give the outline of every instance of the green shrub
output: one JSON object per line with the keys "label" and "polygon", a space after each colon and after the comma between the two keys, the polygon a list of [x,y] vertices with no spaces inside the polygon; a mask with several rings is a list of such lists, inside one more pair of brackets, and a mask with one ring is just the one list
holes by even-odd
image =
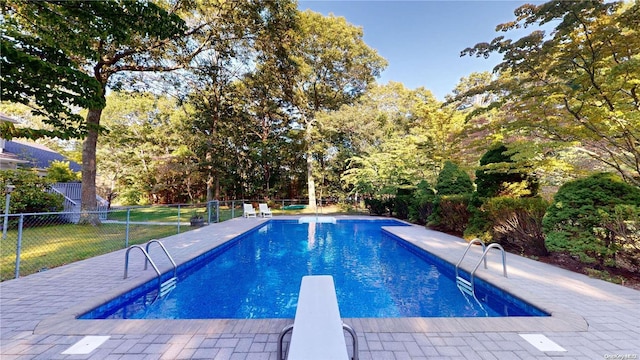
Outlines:
{"label": "green shrub", "polygon": [[433,213],[429,218],[428,227],[441,231],[456,234],[462,234],[467,226],[470,214],[468,210],[468,206],[471,197],[468,193],[467,195],[459,195],[437,196],[435,203],[435,208]]}
{"label": "green shrub", "polygon": [[387,213],[387,205],[386,207],[387,202],[384,200],[372,198],[369,198],[364,200],[365,204],[371,215],[383,215]]}
{"label": "green shrub", "polygon": [[510,195],[516,197],[537,195],[539,184],[537,180],[534,176],[528,174],[522,169],[515,168],[516,164],[507,153],[508,149],[505,145],[500,144],[491,148],[484,154],[480,160],[481,169],[476,170],[476,177],[475,181],[480,198],[487,198],[499,196]]}
{"label": "green shrub", "polygon": [[486,242],[492,242],[491,225],[488,213],[484,209],[484,200],[480,198],[477,192],[474,192],[471,196],[468,207],[469,219],[467,226],[463,234],[464,238],[469,239],[478,238]]}
{"label": "green shrub", "polygon": [[422,225],[426,225],[428,217],[433,213],[434,209],[435,193],[428,182],[423,180],[417,185],[417,189],[414,191],[409,208],[409,221]]}
{"label": "green shrub", "polygon": [[413,191],[414,190],[410,189],[401,188],[397,190],[396,196],[393,202],[393,208],[395,213],[395,217],[399,218],[404,220],[409,218],[409,211],[413,196]]}
{"label": "green shrub", "polygon": [[133,188],[127,188],[117,195],[117,200],[120,205],[140,205],[144,203],[141,200],[143,196],[143,192],[137,189]]}
{"label": "green shrub", "polygon": [[79,174],[70,169],[70,163],[61,161],[53,160],[47,170],[46,178],[49,182],[53,183],[62,182],[60,183],[72,182],[76,182],[81,180]]}
{"label": "green shrub", "polygon": [[484,205],[485,210],[490,224],[490,230],[493,241],[500,243],[506,249],[523,254],[537,256],[543,256],[548,255],[542,225],[542,221],[549,203],[540,197],[529,198],[495,197],[488,200]]}
{"label": "green shrub", "polygon": [[436,188],[437,194],[440,196],[462,194],[469,194],[474,191],[473,184],[468,174],[451,161],[446,161],[443,168],[440,172],[437,179]]}
{"label": "green shrub", "polygon": [[[58,194],[48,193],[50,183],[44,178],[39,177],[36,173],[30,170],[6,170],[0,172],[0,183],[1,189],[5,189],[7,184],[13,184],[15,188],[11,195],[9,210],[12,214],[21,213],[52,212],[63,211],[63,196]],[[3,214],[5,210],[5,201],[1,201],[2,205]]]}
{"label": "green shrub", "polygon": [[607,213],[600,210],[603,221],[602,226],[617,240],[619,245],[615,260],[616,265],[632,272],[640,272],[640,206],[630,205],[616,205],[612,213]]}
{"label": "green shrub", "polygon": [[617,175],[606,173],[599,173],[585,178],[569,182],[562,185],[556,194],[552,205],[548,208],[547,213],[543,221],[544,230],[547,236],[546,245],[549,251],[560,252],[568,252],[579,257],[584,262],[591,263],[595,262],[601,265],[616,265],[616,256],[618,251],[629,246],[621,237],[621,233],[613,230],[614,224],[623,225],[628,230],[632,228],[637,229],[638,224],[636,215],[640,206],[640,188],[624,183]]}

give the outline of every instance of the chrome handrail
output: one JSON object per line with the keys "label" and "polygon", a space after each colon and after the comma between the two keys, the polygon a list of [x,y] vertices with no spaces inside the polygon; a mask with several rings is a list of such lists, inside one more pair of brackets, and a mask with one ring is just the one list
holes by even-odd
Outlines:
{"label": "chrome handrail", "polygon": [[[156,239],[153,239],[148,242],[147,241],[145,248],[148,255],[149,251],[149,248],[151,244],[151,243],[155,243],[159,244],[162,249],[172,264],[174,269],[174,278],[177,277],[177,266],[175,262],[165,247],[160,241]],[[147,267],[147,261],[145,261],[145,266],[144,268],[146,271]],[[151,262],[150,258],[147,258],[149,262]]]}
{"label": "chrome handrail", "polygon": [[486,248],[482,255],[481,259],[478,262],[470,274],[470,282],[473,289],[474,275],[476,271],[483,259],[484,259],[485,263],[485,268],[486,266],[486,256],[489,251],[493,248],[499,248],[502,254],[503,272],[504,277],[508,277],[507,275],[506,260],[506,253],[502,246],[497,243],[493,243],[486,247]]}
{"label": "chrome handrail", "polygon": [[[468,244],[463,254],[455,266],[455,274],[457,279],[459,276],[459,274],[458,270],[460,265],[470,248],[473,244],[478,243],[482,246],[483,252],[483,254],[486,250],[486,246],[483,241],[478,238],[473,238]],[[487,268],[487,262],[485,258],[485,260],[484,267]]]}
{"label": "chrome handrail", "polygon": [[[139,245],[132,245],[127,249],[125,257],[125,262],[124,275],[123,279],[126,279],[128,274],[129,256],[130,251],[134,248],[137,248],[141,250],[146,259],[152,266],[157,274],[159,280],[160,280],[161,274],[154,262],[151,259],[147,251]],[[146,261],[145,263],[145,270],[146,268]]]}

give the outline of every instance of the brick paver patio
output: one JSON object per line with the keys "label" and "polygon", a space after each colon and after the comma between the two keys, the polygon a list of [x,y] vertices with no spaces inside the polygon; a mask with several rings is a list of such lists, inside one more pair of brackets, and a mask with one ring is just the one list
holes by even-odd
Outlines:
{"label": "brick paver patio", "polygon": [[[511,254],[507,258],[509,277],[503,278],[498,253],[489,255],[489,269],[480,269],[478,276],[551,313],[550,317],[522,318],[415,318],[393,319],[343,319],[358,332],[361,359],[544,359],[555,358],[578,359],[640,359],[640,291],[601,281]],[[76,316],[154,277],[153,270],[142,271],[142,255],[132,253],[129,278],[123,280],[124,254],[123,250],[21,278],[0,283],[0,356],[1,360],[18,359],[267,359],[275,360],[278,333],[293,319],[253,320],[75,320]],[[161,240],[179,264],[263,223],[264,219],[235,219],[212,225]],[[452,263],[456,262],[466,246],[464,240],[416,226],[387,228],[390,232],[419,246]],[[108,336],[106,341],[86,355],[62,354],[86,336]],[[521,336],[528,334],[544,335],[557,349],[544,352]],[[170,270],[170,264],[159,257],[158,262],[162,271]],[[468,258],[478,260],[478,249],[473,249]]]}

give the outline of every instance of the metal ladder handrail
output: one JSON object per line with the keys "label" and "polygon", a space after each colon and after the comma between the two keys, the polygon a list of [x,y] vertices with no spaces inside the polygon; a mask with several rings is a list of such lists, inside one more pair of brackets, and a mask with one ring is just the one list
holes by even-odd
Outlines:
{"label": "metal ladder handrail", "polygon": [[[459,267],[467,253],[473,244],[478,243],[482,246],[483,252],[483,254],[486,250],[486,246],[483,241],[478,238],[473,238],[468,244],[463,254],[455,266],[455,275],[457,280],[459,277]],[[485,257],[484,262],[484,266],[486,270],[487,267],[487,262]]]}
{"label": "metal ladder handrail", "polygon": [[473,290],[474,279],[474,275],[479,266],[484,258],[486,268],[486,256],[492,248],[498,248],[501,252],[502,256],[503,270],[503,274],[505,278],[507,277],[506,258],[506,253],[502,246],[497,243],[493,243],[486,247],[483,253],[481,258],[473,269],[470,274],[470,283]]}
{"label": "metal ladder handrail", "polygon": [[[126,279],[128,274],[129,256],[130,251],[135,248],[136,248],[140,249],[148,262],[150,263],[157,274],[158,280],[160,280],[161,276],[161,274],[154,262],[151,259],[149,255],[146,250],[139,245],[132,245],[127,249],[125,257],[125,262],[124,275],[123,279]],[[145,270],[146,268],[146,262],[145,264]]]}
{"label": "metal ladder handrail", "polygon": [[[162,249],[172,264],[174,269],[174,276],[172,277],[176,278],[177,276],[177,266],[175,262],[165,247],[160,241],[156,239],[153,239],[148,242],[147,241],[145,248],[148,255],[149,251],[149,248],[152,243],[157,243]],[[148,258],[147,257],[148,261],[145,261],[145,266],[144,268],[146,271],[148,262],[152,261]]]}

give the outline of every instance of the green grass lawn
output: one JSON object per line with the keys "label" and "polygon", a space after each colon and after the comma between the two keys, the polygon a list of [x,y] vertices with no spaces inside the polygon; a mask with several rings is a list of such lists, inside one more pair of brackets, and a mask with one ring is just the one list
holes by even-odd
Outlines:
{"label": "green grass lawn", "polygon": [[[42,270],[51,268],[125,248],[125,238],[126,224],[103,224],[99,226],[67,224],[47,226],[24,228],[22,236],[20,275],[25,276]],[[177,226],[151,225],[130,225],[129,232],[129,245],[144,243],[150,239],[166,237],[177,233]],[[14,277],[17,230],[7,232],[7,239],[1,240],[0,253],[0,279],[3,281]]]}
{"label": "green grass lawn", "polygon": [[[186,221],[194,214],[194,209],[180,209],[180,214],[178,214],[178,207],[146,207],[142,208],[132,208],[129,210],[119,210],[111,211],[108,215],[108,220],[127,221],[127,212],[129,212],[129,221],[136,222],[168,222],[177,223],[179,220]],[[200,209],[199,214],[204,214],[204,209]]]}
{"label": "green grass lawn", "polygon": [[[189,222],[189,220],[194,214],[202,216],[207,219],[208,214],[206,208],[202,207],[197,208],[181,207],[179,214],[177,207],[159,207],[130,208],[129,213],[129,221],[134,222],[165,222],[170,223],[185,222]],[[127,221],[127,210],[114,210],[108,214],[108,220]],[[230,220],[232,213],[230,208],[220,207],[220,221]],[[235,209],[234,217],[242,216],[242,209]]]}

